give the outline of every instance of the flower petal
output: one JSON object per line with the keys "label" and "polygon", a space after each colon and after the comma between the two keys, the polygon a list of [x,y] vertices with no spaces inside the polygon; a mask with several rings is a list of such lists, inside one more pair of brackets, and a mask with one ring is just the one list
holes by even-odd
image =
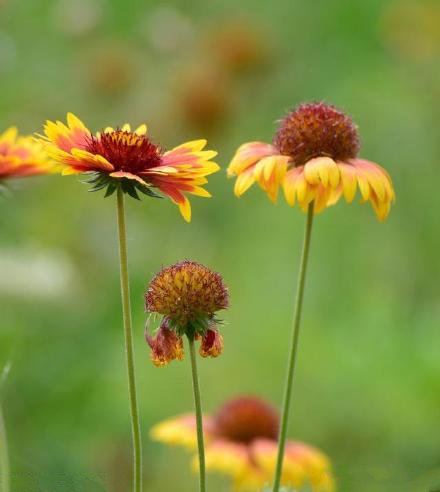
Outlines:
{"label": "flower petal", "polygon": [[116,171],[118,172],[114,172],[110,173],[110,176],[116,178],[124,178],[138,181],[139,183],[143,185],[147,185],[147,183],[141,178],[137,175],[128,172],[122,171]]}
{"label": "flower petal", "polygon": [[[186,414],[180,416],[168,419],[157,424],[150,429],[150,435],[152,439],[166,444],[182,446],[192,451],[197,448],[197,440],[195,416],[192,414]],[[209,416],[203,415],[203,428],[205,436],[209,439],[211,434],[212,420]]]}

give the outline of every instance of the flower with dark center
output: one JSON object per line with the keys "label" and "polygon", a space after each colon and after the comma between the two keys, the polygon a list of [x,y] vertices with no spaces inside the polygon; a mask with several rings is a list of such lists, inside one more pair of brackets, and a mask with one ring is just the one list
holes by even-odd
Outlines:
{"label": "flower with dark center", "polygon": [[[215,312],[225,309],[229,306],[229,297],[228,290],[223,281],[221,275],[194,261],[183,261],[163,269],[154,276],[149,285],[145,295],[145,302],[146,310],[150,313],[156,313],[163,316],[162,326],[173,332],[177,338],[176,343],[181,343],[181,337],[185,335],[191,339],[200,341],[200,355],[204,357],[217,357],[223,351],[223,338],[218,331],[218,322],[215,318]],[[148,342],[153,350],[153,362],[155,359],[153,343]],[[170,356],[165,363],[178,357]]]}
{"label": "flower with dark center", "polygon": [[41,138],[49,155],[63,166],[63,174],[87,173],[93,186],[91,191],[106,189],[106,196],[110,195],[119,188],[135,198],[139,198],[138,192],[151,196],[158,196],[153,189],[158,189],[178,206],[185,220],[189,221],[191,217],[191,207],[186,193],[207,197],[211,195],[201,186],[207,183],[207,176],[219,170],[219,166],[210,160],[218,153],[208,150],[203,150],[206,145],[206,139],[187,142],[166,152],[148,137],[146,125],[141,125],[134,132],[128,124],[116,129],[108,127],[94,135],[74,114],[68,113],[66,125],[59,121],[55,122],[47,121],[44,130],[46,135]]}
{"label": "flower with dark center", "polygon": [[49,158],[42,145],[32,137],[19,136],[16,127],[10,127],[0,135],[0,186],[5,180],[24,177],[41,174],[48,174],[54,172],[54,167],[53,163]]}
{"label": "flower with dark center", "polygon": [[[231,400],[222,405],[213,416],[204,416],[203,425],[207,442],[206,449],[206,465],[208,470],[230,476],[236,489],[242,491],[251,491],[260,490],[271,482],[274,473],[277,446],[278,424],[279,419],[276,410],[264,400],[253,396],[242,396]],[[297,490],[311,490],[315,492],[332,492],[334,488],[334,481],[330,461],[321,451],[309,445],[295,441],[287,441],[282,478],[282,485]],[[158,424],[151,429],[152,439],[171,445],[181,445],[191,451],[196,449],[195,417],[187,414],[182,416],[169,419]]]}
{"label": "flower with dark center", "polygon": [[260,142],[252,142],[244,144],[238,149],[228,168],[228,176],[237,176],[234,192],[239,197],[257,181],[272,201],[276,201],[280,186],[283,187],[286,200],[292,207],[297,203],[305,212],[313,201],[315,214],[336,203],[343,195],[348,203],[353,200],[359,187],[362,202],[370,201],[379,220],[384,220],[388,214],[395,195],[392,182],[388,173],[378,164],[359,158],[360,141],[357,127],[351,118],[332,106],[321,102],[302,104],[287,114],[280,122],[272,144]]}

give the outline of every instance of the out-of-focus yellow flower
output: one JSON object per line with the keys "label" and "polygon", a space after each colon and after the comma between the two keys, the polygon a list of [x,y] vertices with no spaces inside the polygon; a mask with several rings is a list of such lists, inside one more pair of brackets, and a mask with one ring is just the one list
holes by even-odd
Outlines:
{"label": "out-of-focus yellow flower", "polygon": [[16,178],[48,173],[52,172],[54,167],[43,147],[34,137],[28,136],[19,136],[16,127],[11,127],[4,132],[0,134],[0,182],[10,178]]}
{"label": "out-of-focus yellow flower", "polygon": [[292,207],[297,203],[306,212],[309,204],[313,202],[315,214],[338,202],[342,195],[348,203],[353,200],[359,187],[362,202],[370,201],[380,222],[387,217],[395,196],[391,179],[388,173],[378,164],[357,157],[360,146],[357,128],[352,119],[332,106],[322,103],[301,104],[282,119],[272,144],[260,142],[252,142],[244,144],[238,149],[228,168],[228,176],[237,176],[234,192],[239,197],[256,181],[274,203],[277,199],[279,188],[283,187],[286,200]]}
{"label": "out-of-focus yellow flower", "polygon": [[[274,473],[277,453],[278,413],[264,400],[250,396],[242,396],[226,402],[213,416],[205,416],[203,420],[204,432],[206,440],[206,464],[207,470],[220,473],[231,477],[236,490],[254,492],[269,485]],[[330,461],[320,450],[301,442],[287,441],[282,478],[282,486],[291,487],[298,491],[307,486],[314,492],[333,492],[335,487]],[[171,445],[180,445],[191,451],[195,450],[197,445],[194,415],[187,414],[159,423],[151,429],[151,437],[155,440]],[[197,467],[195,458],[193,465]]]}
{"label": "out-of-focus yellow flower", "polygon": [[440,55],[440,5],[438,0],[420,0],[416,2],[409,0],[397,0],[386,3],[381,18],[381,25],[382,37],[388,48],[406,61],[421,62],[428,62],[432,61],[435,63]]}
{"label": "out-of-focus yellow flower", "polygon": [[108,127],[94,135],[72,112],[67,114],[67,125],[59,121],[55,122],[47,121],[44,129],[45,135],[42,140],[49,155],[64,166],[63,174],[92,173],[94,186],[93,191],[106,188],[106,196],[111,194],[120,186],[123,191],[138,199],[137,191],[150,195],[155,195],[150,188],[157,188],[177,205],[186,221],[191,221],[191,205],[185,193],[206,197],[212,196],[201,186],[207,183],[206,176],[219,170],[219,166],[210,160],[218,154],[209,150],[203,150],[206,145],[206,140],[198,140],[184,143],[166,152],[148,138],[146,125],[142,125],[132,132],[129,123],[117,129]]}

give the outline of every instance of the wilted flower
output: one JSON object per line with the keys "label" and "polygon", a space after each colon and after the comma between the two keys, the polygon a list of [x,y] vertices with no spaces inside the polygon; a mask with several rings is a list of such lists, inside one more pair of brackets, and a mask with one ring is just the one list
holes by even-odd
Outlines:
{"label": "wilted flower", "polygon": [[[152,313],[158,313],[164,317],[155,342],[149,336],[147,340],[153,350],[152,358],[156,365],[162,365],[174,359],[179,359],[183,358],[182,337],[184,335],[201,342],[200,353],[203,357],[217,357],[223,350],[223,339],[217,328],[216,312],[227,308],[229,303],[228,291],[219,274],[196,262],[190,261],[184,261],[163,269],[153,277],[145,294],[146,310]],[[157,350],[162,351],[165,355],[158,357]]]}
{"label": "wilted flower", "polygon": [[[275,467],[279,418],[275,409],[262,399],[251,396],[243,396],[228,401],[212,416],[204,416],[203,425],[206,442],[206,469],[231,477],[237,490],[257,491],[269,484],[272,478]],[[334,488],[334,481],[329,460],[320,450],[306,444],[295,441],[287,441],[282,478],[282,485],[300,490],[307,486],[314,492],[332,492]],[[153,439],[171,445],[181,445],[191,451],[196,448],[195,417],[187,414],[182,416],[163,421],[152,428],[151,435]]]}
{"label": "wilted flower", "polygon": [[182,360],[184,354],[182,337],[177,335],[176,333],[168,328],[168,324],[166,320],[164,320],[155,337],[151,337],[147,332],[145,334],[146,340],[151,349],[151,358],[154,365],[158,367],[163,366],[174,360]]}
{"label": "wilted flower", "polygon": [[286,200],[292,207],[297,202],[305,212],[314,201],[314,211],[318,212],[336,203],[343,195],[347,202],[353,201],[359,186],[362,202],[370,201],[379,220],[384,220],[387,216],[394,198],[393,186],[389,174],[377,164],[357,157],[360,146],[360,142],[357,128],[352,119],[334,107],[321,102],[302,104],[281,120],[272,144],[260,142],[252,142],[244,144],[238,149],[228,169],[228,176],[236,175],[235,192],[236,196],[241,196],[256,180],[274,203],[277,198],[279,187],[283,186]]}
{"label": "wilted flower", "polygon": [[189,221],[191,217],[191,206],[185,193],[206,197],[211,195],[200,185],[207,184],[206,176],[219,170],[219,166],[210,160],[218,153],[204,149],[207,140],[198,140],[185,143],[169,151],[165,152],[148,138],[146,125],[141,125],[134,132],[127,123],[121,128],[114,129],[110,127],[105,128],[103,132],[92,134],[78,118],[69,112],[67,118],[67,126],[59,121],[55,122],[47,121],[43,140],[49,155],[64,166],[63,174],[90,173],[92,177],[90,181],[93,185],[92,192],[106,188],[106,196],[110,195],[118,188],[138,199],[137,191],[152,196],[157,196],[152,189],[157,188],[178,206],[185,220]]}
{"label": "wilted flower", "polygon": [[208,328],[204,336],[201,341],[199,352],[202,357],[217,357],[222,353],[223,349],[224,343],[222,335],[218,331],[214,324],[213,328]]}
{"label": "wilted flower", "polygon": [[4,132],[0,134],[0,183],[4,180],[11,178],[16,178],[49,173],[53,171],[53,165],[41,144],[32,137],[18,136],[18,132],[15,127],[11,127]]}

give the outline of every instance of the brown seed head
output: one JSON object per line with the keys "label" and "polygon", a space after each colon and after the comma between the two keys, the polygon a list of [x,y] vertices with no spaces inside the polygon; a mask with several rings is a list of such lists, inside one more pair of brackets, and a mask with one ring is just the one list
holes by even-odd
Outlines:
{"label": "brown seed head", "polygon": [[317,103],[308,103],[299,105],[296,109],[290,112],[280,121],[278,129],[274,138],[274,144],[281,153],[292,157],[295,166],[302,166],[309,160],[316,157],[326,156],[338,161],[342,161],[356,157],[360,147],[360,142],[357,127],[351,118],[333,106],[321,102]]}
{"label": "brown seed head", "polygon": [[229,298],[227,288],[224,284],[221,276],[201,264],[191,261],[184,261],[161,270],[151,281],[146,294],[146,309],[151,312],[156,312],[165,316],[170,320],[171,324],[186,330],[188,325],[199,320],[209,320],[213,318],[215,311],[228,308]]}
{"label": "brown seed head", "polygon": [[246,396],[230,400],[221,407],[214,418],[214,427],[216,435],[223,438],[244,443],[248,443],[258,438],[277,439],[279,420],[276,410],[262,399],[251,396]]}

